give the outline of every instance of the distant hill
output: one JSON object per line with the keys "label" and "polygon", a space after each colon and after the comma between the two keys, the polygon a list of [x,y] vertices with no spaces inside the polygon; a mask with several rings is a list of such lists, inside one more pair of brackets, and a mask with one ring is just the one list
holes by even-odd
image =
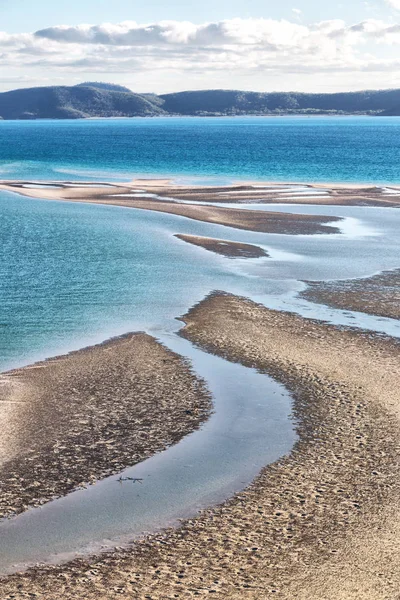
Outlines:
{"label": "distant hill", "polygon": [[290,92],[274,93],[265,93],[230,90],[217,90],[191,91],[160,95],[135,93],[123,86],[99,82],[86,82],[75,86],[58,86],[29,88],[0,93],[0,119],[42,119],[46,118],[63,119],[98,117],[122,117],[176,115],[210,116],[227,115],[269,115],[292,114],[363,114],[400,115],[400,90],[386,90],[325,94],[311,94]]}
{"label": "distant hill", "polygon": [[312,94],[285,92],[281,93],[266,93],[220,90],[209,90],[205,91],[193,91],[162,95],[164,102],[163,108],[168,112],[188,115],[203,114],[308,114],[319,113],[370,114],[390,110],[395,106],[400,105],[400,90],[368,91],[328,94]]}
{"label": "distant hill", "polygon": [[103,82],[85,82],[78,84],[73,87],[91,87],[103,90],[112,91],[116,91],[128,93],[132,93],[132,90],[124,86]]}
{"label": "distant hill", "polygon": [[0,116],[4,119],[36,119],[43,118],[66,119],[97,117],[155,116],[164,113],[162,109],[155,103],[143,96],[129,91],[117,91],[113,89],[102,89],[97,86],[89,85],[80,85],[71,87],[62,86],[30,88],[0,93]]}
{"label": "distant hill", "polygon": [[385,111],[382,114],[381,112],[381,116],[400,116],[400,105],[397,105],[397,106]]}

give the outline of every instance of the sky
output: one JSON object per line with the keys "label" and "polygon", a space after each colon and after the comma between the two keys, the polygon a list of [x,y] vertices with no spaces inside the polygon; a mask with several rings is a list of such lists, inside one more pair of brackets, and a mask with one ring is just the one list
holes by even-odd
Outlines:
{"label": "sky", "polygon": [[315,0],[179,0],[167,2],[163,0],[70,0],[64,3],[51,0],[0,0],[0,92],[22,87],[50,85],[72,85],[85,81],[105,81],[124,85],[137,92],[165,93],[185,90],[218,88],[263,91],[292,91],[323,92],[400,87],[400,0],[349,0],[342,2]]}

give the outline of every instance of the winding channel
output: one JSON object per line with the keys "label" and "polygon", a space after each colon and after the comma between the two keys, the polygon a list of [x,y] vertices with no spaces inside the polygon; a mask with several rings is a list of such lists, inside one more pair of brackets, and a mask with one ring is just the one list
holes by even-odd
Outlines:
{"label": "winding channel", "polygon": [[[204,426],[165,451],[114,476],[109,477],[95,484],[0,523],[0,573],[4,574],[22,569],[37,562],[48,562],[64,560],[77,554],[93,552],[132,540],[146,532],[155,532],[164,527],[176,525],[179,519],[194,516],[200,509],[222,501],[247,486],[264,466],[290,451],[296,438],[290,416],[292,399],[284,387],[266,375],[201,351],[180,337],[170,334],[158,338],[173,351],[190,359],[195,372],[206,381],[214,399],[214,413]],[[118,481],[120,476],[136,478],[143,481]]]}

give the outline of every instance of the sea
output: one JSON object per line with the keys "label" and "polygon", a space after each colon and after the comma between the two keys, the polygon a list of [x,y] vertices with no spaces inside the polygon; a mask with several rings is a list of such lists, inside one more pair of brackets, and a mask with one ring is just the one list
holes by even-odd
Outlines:
{"label": "sea", "polygon": [[133,175],[178,177],[184,179],[218,183],[222,179],[257,179],[326,182],[400,183],[400,117],[362,117],[313,117],[153,118],[70,120],[8,121],[0,122],[0,178],[68,179],[85,178],[130,179]]}

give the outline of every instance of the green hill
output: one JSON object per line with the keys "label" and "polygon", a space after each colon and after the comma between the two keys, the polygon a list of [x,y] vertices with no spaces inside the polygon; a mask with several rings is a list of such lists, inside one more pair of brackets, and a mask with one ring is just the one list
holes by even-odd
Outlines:
{"label": "green hill", "polygon": [[270,114],[335,113],[355,114],[359,113],[366,114],[377,113],[388,110],[395,106],[400,105],[400,90],[368,91],[328,94],[312,94],[285,92],[281,93],[265,93],[222,90],[206,90],[175,93],[160,96],[164,99],[163,109],[169,112],[188,115],[205,114]]}
{"label": "green hill", "polygon": [[0,116],[4,119],[33,119],[46,118],[63,119],[97,117],[114,117],[153,116],[164,113],[160,107],[146,98],[130,91],[120,91],[103,89],[89,85],[80,85],[71,87],[62,86],[30,88],[0,93]]}
{"label": "green hill", "polygon": [[152,94],[138,94],[122,86],[99,82],[88,82],[73,86],[57,86],[29,88],[0,93],[0,119],[39,119],[43,118],[68,119],[99,117],[121,117],[175,115],[267,115],[294,114],[363,114],[400,115],[400,90],[384,90],[326,94],[311,94],[290,92],[276,93],[265,93],[230,90],[213,90],[191,91],[160,95]]}

